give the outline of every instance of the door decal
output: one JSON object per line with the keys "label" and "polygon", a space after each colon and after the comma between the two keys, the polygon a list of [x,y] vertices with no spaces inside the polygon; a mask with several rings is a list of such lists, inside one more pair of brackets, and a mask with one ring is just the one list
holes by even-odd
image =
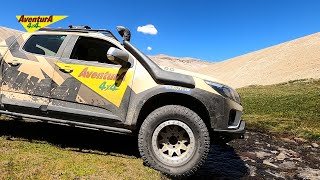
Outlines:
{"label": "door decal", "polygon": [[60,70],[68,73],[75,78],[98,94],[112,103],[116,106],[119,107],[130,80],[132,79],[133,74],[132,69],[112,68],[83,65],[75,64],[69,64],[58,62],[56,63]]}

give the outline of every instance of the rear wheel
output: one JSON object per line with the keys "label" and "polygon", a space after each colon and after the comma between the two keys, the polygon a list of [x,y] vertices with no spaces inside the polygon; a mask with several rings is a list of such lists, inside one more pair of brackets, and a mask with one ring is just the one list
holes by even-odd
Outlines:
{"label": "rear wheel", "polygon": [[165,174],[174,177],[184,177],[192,174],[199,169],[206,159],[210,145],[210,140],[208,131],[206,126],[202,119],[194,112],[186,107],[175,105],[169,105],[167,106],[161,107],[152,112],[145,120],[142,125],[139,132],[139,150],[145,164],[164,173]]}

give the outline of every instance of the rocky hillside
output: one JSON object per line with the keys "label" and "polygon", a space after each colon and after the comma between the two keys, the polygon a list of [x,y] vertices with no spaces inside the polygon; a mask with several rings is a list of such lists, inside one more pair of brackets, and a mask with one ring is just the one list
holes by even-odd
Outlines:
{"label": "rocky hillside", "polygon": [[320,78],[320,33],[316,33],[311,35],[277,45],[237,57],[221,62],[208,66],[199,70],[201,72],[225,81],[226,82],[237,88],[252,85],[267,85],[290,81],[291,80],[311,78]]}
{"label": "rocky hillside", "polygon": [[316,79],[320,78],[320,33],[316,33],[311,35],[300,38],[277,45],[250,53],[223,61],[216,63],[212,63],[191,58],[178,58],[165,55],[149,56],[159,65],[171,67],[192,71],[209,75],[222,80],[237,88],[252,85],[267,85],[285,82],[292,80],[312,78]]}
{"label": "rocky hillside", "polygon": [[179,69],[192,71],[197,72],[198,72],[199,69],[204,68],[210,65],[212,65],[215,63],[210,63],[210,62],[193,58],[185,57],[179,58],[161,54],[159,55],[153,56],[149,56],[151,59],[155,61],[158,65],[163,66],[170,67],[174,67]]}

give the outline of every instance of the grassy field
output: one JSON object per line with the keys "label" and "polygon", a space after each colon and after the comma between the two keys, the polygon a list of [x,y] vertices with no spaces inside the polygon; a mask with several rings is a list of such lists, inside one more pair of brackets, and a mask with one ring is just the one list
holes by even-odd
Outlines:
{"label": "grassy field", "polygon": [[244,109],[244,114],[243,118],[247,121],[249,129],[263,131],[286,134],[294,136],[298,136],[310,139],[320,140],[320,80],[297,80],[275,85],[261,86],[253,86],[242,88],[237,90],[241,96]]}
{"label": "grassy field", "polygon": [[32,122],[20,122],[0,120],[0,179],[165,179],[160,173],[143,165],[142,159],[138,158],[137,145],[135,138],[125,136],[108,134],[102,132],[42,123]]}

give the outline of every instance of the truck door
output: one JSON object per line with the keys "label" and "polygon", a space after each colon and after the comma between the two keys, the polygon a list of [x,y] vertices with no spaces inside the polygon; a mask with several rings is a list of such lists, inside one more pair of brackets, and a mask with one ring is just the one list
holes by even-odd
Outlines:
{"label": "truck door", "polygon": [[61,55],[63,50],[62,46],[66,39],[67,35],[44,34],[40,33],[34,34],[30,34],[26,33],[19,37],[13,44],[4,56],[4,60],[2,64],[2,92],[1,101],[5,109],[14,112],[29,114],[37,114],[42,112],[48,104],[50,95],[55,63]]}
{"label": "truck door", "polygon": [[128,107],[131,91],[131,87],[133,72],[133,57],[130,57],[131,67],[125,67],[115,64],[107,59],[107,52],[110,47],[115,47],[124,50],[120,43],[115,44],[106,39],[81,36],[72,36],[64,53],[61,61],[57,62],[54,77],[58,76],[63,77],[64,81],[52,91],[51,100],[48,109],[49,113],[58,116],[85,123],[90,123],[115,126],[117,124],[121,125],[125,119]]}

